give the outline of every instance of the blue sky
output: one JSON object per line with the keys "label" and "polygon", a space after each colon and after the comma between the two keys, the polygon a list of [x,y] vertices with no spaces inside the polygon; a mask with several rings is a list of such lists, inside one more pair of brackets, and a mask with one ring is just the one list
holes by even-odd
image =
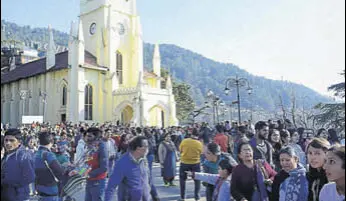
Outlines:
{"label": "blue sky", "polygon": [[[254,74],[274,79],[283,79],[306,85],[323,94],[328,94],[326,88],[333,83],[344,80],[339,74],[345,67],[345,0],[230,0],[138,0],[137,5],[143,28],[145,42],[175,44],[201,54],[217,61],[233,63]],[[1,0],[1,18],[22,25],[29,25],[33,27],[47,27],[49,23],[54,28],[62,31],[69,32],[70,22],[77,19],[79,11],[79,0]]]}

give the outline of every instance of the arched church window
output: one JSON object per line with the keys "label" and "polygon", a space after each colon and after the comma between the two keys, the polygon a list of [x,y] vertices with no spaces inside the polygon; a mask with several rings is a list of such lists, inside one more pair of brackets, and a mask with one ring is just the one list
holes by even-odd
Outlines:
{"label": "arched church window", "polygon": [[123,58],[122,54],[118,51],[116,53],[116,71],[119,83],[119,84],[123,84]]}
{"label": "arched church window", "polygon": [[85,86],[85,108],[84,106],[85,112],[85,120],[92,120],[92,114],[93,116],[92,110],[93,112],[92,108],[93,104],[93,91],[92,86],[88,84],[88,85]]}
{"label": "arched church window", "polygon": [[66,106],[67,102],[67,87],[65,84],[62,89],[62,106]]}

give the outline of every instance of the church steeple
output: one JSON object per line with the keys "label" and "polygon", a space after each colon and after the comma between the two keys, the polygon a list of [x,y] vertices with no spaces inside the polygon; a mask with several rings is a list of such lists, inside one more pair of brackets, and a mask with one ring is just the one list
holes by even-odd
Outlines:
{"label": "church steeple", "polygon": [[159,46],[160,45],[156,44],[154,49],[153,64],[153,71],[156,75],[160,77],[161,75],[161,59],[160,55]]}
{"label": "church steeple", "polygon": [[84,63],[85,48],[84,41],[84,37],[82,21],[80,18],[79,22],[78,31],[78,49],[77,47],[78,51],[78,64],[83,65]]}
{"label": "church steeple", "polygon": [[51,28],[49,24],[48,28],[49,36],[49,41],[47,50],[46,55],[46,68],[48,71],[51,67],[55,66],[55,61],[56,47],[54,42],[53,33]]}

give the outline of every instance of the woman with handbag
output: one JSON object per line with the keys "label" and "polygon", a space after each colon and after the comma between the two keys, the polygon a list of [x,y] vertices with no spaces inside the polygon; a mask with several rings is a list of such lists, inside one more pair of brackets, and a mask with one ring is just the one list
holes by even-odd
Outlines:
{"label": "woman with handbag", "polygon": [[271,167],[268,163],[261,160],[253,160],[253,150],[251,145],[247,142],[241,142],[238,147],[237,153],[239,158],[240,164],[234,168],[233,173],[231,184],[231,194],[233,198],[237,201],[268,201],[269,199],[268,190],[270,189],[271,185],[276,173]]}

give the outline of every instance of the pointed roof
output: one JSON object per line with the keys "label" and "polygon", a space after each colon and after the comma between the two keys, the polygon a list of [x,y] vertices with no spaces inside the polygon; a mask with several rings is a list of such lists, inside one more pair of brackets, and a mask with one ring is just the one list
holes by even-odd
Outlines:
{"label": "pointed roof", "polygon": [[50,25],[48,26],[49,40],[48,47],[47,51],[51,51],[55,52],[56,48],[53,36],[53,32]]}
{"label": "pointed roof", "polygon": [[160,59],[160,55],[159,46],[158,44],[155,44],[154,50],[154,54],[153,58],[156,59]]}

